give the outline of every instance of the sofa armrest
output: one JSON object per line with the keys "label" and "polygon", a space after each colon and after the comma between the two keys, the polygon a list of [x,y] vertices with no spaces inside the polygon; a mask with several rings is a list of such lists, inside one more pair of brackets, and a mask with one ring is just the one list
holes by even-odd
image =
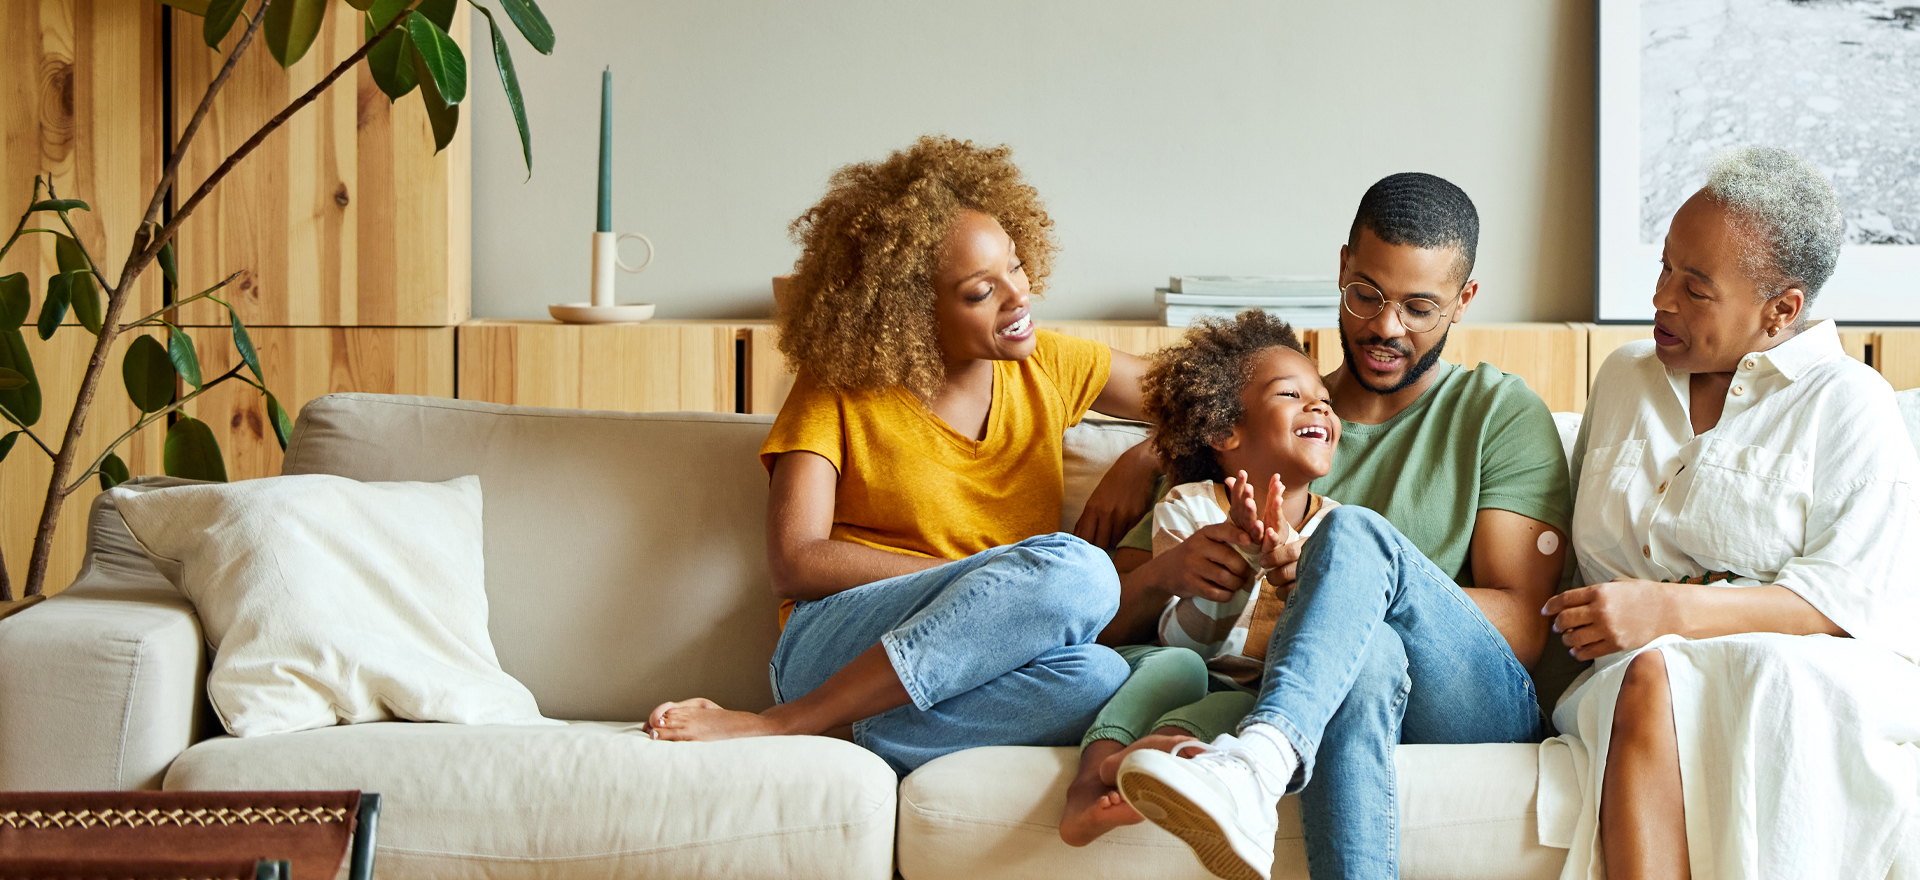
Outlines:
{"label": "sofa armrest", "polygon": [[[0,790],[121,790],[157,788],[172,760],[201,737],[206,663],[203,635],[190,605],[140,553],[112,504],[110,492],[95,501],[89,520],[88,553],[79,579],[67,590],[0,622]],[[158,480],[135,489],[159,488]]]}

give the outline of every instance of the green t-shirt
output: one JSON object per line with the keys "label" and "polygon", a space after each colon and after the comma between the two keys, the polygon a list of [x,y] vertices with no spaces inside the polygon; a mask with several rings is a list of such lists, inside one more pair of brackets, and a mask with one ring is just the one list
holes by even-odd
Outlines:
{"label": "green t-shirt", "polygon": [[[1571,514],[1568,467],[1552,416],[1542,400],[1519,379],[1486,363],[1469,370],[1441,361],[1436,382],[1407,409],[1380,425],[1364,425],[1342,420],[1342,434],[1329,475],[1313,482],[1313,490],[1342,503],[1367,507],[1383,515],[1442,570],[1469,585],[1468,554],[1477,511],[1485,509],[1508,510],[1567,531]],[[1121,546],[1151,551],[1151,514],[1123,539]]]}

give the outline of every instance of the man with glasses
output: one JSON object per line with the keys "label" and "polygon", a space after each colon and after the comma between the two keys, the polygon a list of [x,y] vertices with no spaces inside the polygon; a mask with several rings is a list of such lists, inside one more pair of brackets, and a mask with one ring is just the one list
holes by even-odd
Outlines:
{"label": "man with glasses", "polygon": [[[1207,868],[1222,877],[1268,877],[1281,793],[1299,790],[1310,876],[1317,878],[1397,877],[1399,848],[1393,748],[1398,743],[1534,742],[1544,731],[1528,670],[1546,647],[1547,625],[1539,610],[1562,579],[1571,506],[1566,463],[1551,414],[1520,378],[1484,364],[1469,370],[1439,360],[1451,325],[1461,320],[1479,290],[1471,275],[1478,234],[1477,213],[1464,191],[1431,174],[1396,174],[1367,190],[1340,255],[1342,365],[1324,378],[1343,425],[1332,471],[1313,488],[1347,506],[1333,510],[1307,547],[1282,547],[1261,557],[1270,585],[1294,590],[1274,635],[1258,701],[1236,734],[1169,752],[1136,750],[1121,764],[1119,790],[1144,816],[1189,842]],[[1230,544],[1243,536],[1224,523],[1155,558],[1139,552],[1144,531],[1136,528],[1114,553],[1123,581],[1123,607],[1107,635],[1117,643],[1139,638],[1171,597],[1224,594],[1243,582],[1248,566]]]}

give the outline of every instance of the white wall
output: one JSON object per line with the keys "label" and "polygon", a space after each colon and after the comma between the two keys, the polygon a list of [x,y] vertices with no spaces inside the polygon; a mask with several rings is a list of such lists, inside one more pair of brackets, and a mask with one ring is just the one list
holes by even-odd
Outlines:
{"label": "white wall", "polygon": [[882,156],[927,131],[1008,145],[1051,209],[1063,248],[1042,318],[1107,319],[1152,317],[1152,289],[1171,274],[1332,273],[1358,198],[1373,180],[1404,169],[1437,173],[1464,187],[1483,217],[1474,321],[1587,320],[1593,315],[1593,0],[1184,0],[980,0],[965,4],[893,0],[545,0],[559,39],[554,56],[540,57],[510,33],[533,130],[534,174],[528,183],[481,16],[473,39],[474,307],[478,317],[545,317],[545,303],[585,300],[594,209],[600,68],[611,63],[615,77],[615,228],[649,234],[661,252],[646,274],[621,276],[621,300],[658,302],[660,318],[739,318],[770,313],[769,276],[789,271],[796,254],[785,225],[814,201],[836,166]]}

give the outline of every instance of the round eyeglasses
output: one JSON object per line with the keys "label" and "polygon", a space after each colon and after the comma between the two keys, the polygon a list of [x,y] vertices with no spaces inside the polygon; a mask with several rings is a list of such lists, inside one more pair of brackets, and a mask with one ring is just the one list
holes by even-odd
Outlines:
{"label": "round eyeglasses", "polygon": [[1381,291],[1369,284],[1357,281],[1343,286],[1341,300],[1343,309],[1349,314],[1362,320],[1371,320],[1377,317],[1390,305],[1399,311],[1402,324],[1410,331],[1418,333],[1432,330],[1447,317],[1451,304],[1444,306],[1429,296],[1413,296],[1401,301],[1390,300]]}

